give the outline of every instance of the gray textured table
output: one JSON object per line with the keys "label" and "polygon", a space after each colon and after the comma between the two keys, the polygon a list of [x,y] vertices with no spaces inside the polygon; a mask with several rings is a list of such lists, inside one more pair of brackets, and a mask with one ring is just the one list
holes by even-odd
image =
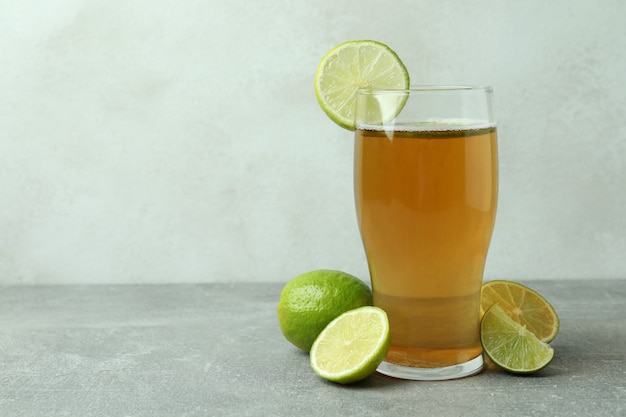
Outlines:
{"label": "gray textured table", "polygon": [[514,376],[491,370],[470,378],[440,382],[417,382],[396,380],[376,374],[353,386],[341,386],[319,379],[308,367],[308,356],[284,341],[277,324],[275,309],[282,284],[239,284],[0,287],[0,416],[304,416],[379,415],[418,416],[626,416],[626,280],[621,281],[525,282],[549,298],[561,316],[561,333],[553,343],[557,355],[549,367],[532,377]]}

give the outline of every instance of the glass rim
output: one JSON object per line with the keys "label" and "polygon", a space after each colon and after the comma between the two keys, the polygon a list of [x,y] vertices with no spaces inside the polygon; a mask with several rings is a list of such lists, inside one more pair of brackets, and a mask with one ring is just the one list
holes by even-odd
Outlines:
{"label": "glass rim", "polygon": [[357,89],[357,94],[369,94],[398,93],[427,93],[464,92],[487,93],[492,93],[494,88],[489,85],[411,85],[407,88],[378,88],[366,87]]}

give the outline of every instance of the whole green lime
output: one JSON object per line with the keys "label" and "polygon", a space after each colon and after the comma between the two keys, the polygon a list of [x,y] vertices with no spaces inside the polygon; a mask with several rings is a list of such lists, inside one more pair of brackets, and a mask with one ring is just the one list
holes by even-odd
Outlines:
{"label": "whole green lime", "polygon": [[329,323],[344,312],[360,307],[372,305],[372,294],[370,288],[358,278],[344,272],[333,270],[315,270],[299,275],[288,282],[282,290],[277,308],[277,313],[280,327],[283,334],[287,340],[299,348],[308,352],[316,338]]}

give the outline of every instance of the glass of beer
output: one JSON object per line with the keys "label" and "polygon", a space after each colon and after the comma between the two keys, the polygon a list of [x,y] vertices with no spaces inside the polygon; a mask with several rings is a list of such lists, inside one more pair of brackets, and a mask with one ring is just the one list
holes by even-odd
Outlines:
{"label": "glass of beer", "polygon": [[355,156],[354,165],[355,199],[359,227],[368,263],[375,305],[387,311],[391,328],[391,344],[388,355],[378,369],[380,373],[398,378],[420,380],[441,380],[465,377],[479,372],[483,365],[480,337],[480,293],[485,263],[495,221],[498,185],[497,139],[492,107],[492,89],[488,87],[460,86],[418,86],[405,90],[384,90],[360,89],[357,94],[355,112]]}

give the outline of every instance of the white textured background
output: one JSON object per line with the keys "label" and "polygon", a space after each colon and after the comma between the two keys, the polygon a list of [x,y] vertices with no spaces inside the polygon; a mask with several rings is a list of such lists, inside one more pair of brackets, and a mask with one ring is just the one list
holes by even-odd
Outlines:
{"label": "white textured background", "polygon": [[403,59],[415,83],[493,84],[499,125],[501,183],[499,212],[486,273],[486,279],[626,279],[626,2],[621,0],[437,1],[248,1],[0,0],[0,284],[246,281],[283,281],[313,268],[337,268],[368,278],[355,219],[352,190],[352,135],[330,122],[316,105],[312,85],[316,65],[323,54],[334,45],[350,39],[369,38],[387,42]]}

